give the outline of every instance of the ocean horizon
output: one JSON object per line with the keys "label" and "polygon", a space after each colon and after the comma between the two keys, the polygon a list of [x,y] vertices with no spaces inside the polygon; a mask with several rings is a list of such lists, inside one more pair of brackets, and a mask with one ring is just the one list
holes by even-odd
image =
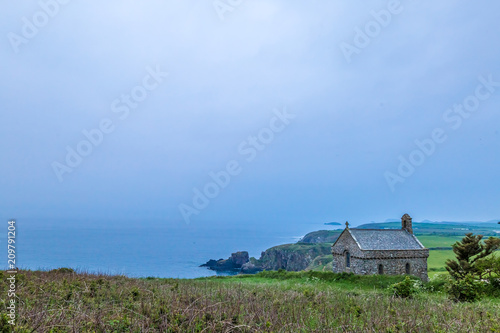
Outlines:
{"label": "ocean horizon", "polygon": [[[157,223],[133,223],[129,221],[100,222],[96,220],[84,221],[66,220],[52,221],[18,219],[17,224],[17,253],[16,264],[19,269],[40,270],[47,270],[64,267],[71,268],[81,272],[100,273],[133,277],[188,278],[194,278],[228,274],[216,272],[200,266],[210,259],[226,259],[233,253],[239,251],[248,251],[250,256],[259,258],[262,251],[274,246],[296,242],[308,232],[331,228],[321,224],[299,224],[284,229],[276,228],[267,228],[260,230],[252,230],[236,223],[233,229],[222,226],[198,225],[177,225]],[[5,238],[7,234],[1,233],[0,237]]]}

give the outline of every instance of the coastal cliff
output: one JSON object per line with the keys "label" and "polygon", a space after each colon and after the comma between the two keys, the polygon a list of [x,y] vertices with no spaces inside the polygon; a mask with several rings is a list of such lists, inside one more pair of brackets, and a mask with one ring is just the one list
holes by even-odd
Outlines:
{"label": "coastal cliff", "polygon": [[294,244],[286,244],[273,247],[261,253],[260,259],[253,258],[249,258],[248,252],[244,251],[233,253],[228,259],[210,260],[201,266],[217,271],[236,272],[246,274],[251,274],[259,272],[263,270],[276,270],[283,269],[289,271],[297,271],[322,268],[325,265],[331,262],[331,243],[298,243]]}
{"label": "coastal cliff", "polygon": [[331,243],[325,243],[313,244],[307,243],[298,243],[294,244],[287,244],[274,247],[269,249],[262,253],[261,257],[258,261],[261,268],[267,270],[276,270],[283,269],[289,271],[297,271],[306,270],[313,261],[319,256],[329,255],[331,252]]}

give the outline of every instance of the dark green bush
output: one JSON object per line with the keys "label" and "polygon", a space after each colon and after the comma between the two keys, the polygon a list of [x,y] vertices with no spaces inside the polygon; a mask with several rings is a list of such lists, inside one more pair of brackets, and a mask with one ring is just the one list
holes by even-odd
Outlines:
{"label": "dark green bush", "polygon": [[484,285],[484,293],[489,296],[498,297],[500,297],[500,278],[498,278],[492,277],[488,279]]}
{"label": "dark green bush", "polygon": [[449,295],[452,300],[459,302],[474,302],[480,299],[483,291],[483,287],[481,283],[470,276],[468,276],[463,279],[457,280],[451,280],[447,285],[447,290]]}
{"label": "dark green bush", "polygon": [[424,286],[424,290],[431,292],[436,292],[445,291],[446,286],[447,282],[447,279],[439,276],[435,276],[428,281]]}
{"label": "dark green bush", "polygon": [[414,281],[408,276],[406,276],[404,280],[398,283],[391,285],[392,290],[394,291],[394,295],[398,297],[405,298],[412,298],[414,294],[418,293],[418,289],[415,285],[415,281]]}

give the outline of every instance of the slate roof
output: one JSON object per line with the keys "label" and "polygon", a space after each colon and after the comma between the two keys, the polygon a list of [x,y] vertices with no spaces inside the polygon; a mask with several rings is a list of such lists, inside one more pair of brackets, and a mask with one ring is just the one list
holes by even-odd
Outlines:
{"label": "slate roof", "polygon": [[358,244],[362,250],[417,250],[424,249],[424,247],[413,234],[411,234],[405,230],[401,229],[347,229]]}

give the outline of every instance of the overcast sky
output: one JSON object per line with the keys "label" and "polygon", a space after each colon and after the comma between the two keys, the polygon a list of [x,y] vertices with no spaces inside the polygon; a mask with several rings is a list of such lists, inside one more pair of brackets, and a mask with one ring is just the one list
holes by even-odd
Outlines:
{"label": "overcast sky", "polygon": [[91,1],[44,0],[15,2],[1,0],[0,23],[0,152],[0,215],[6,218],[158,219],[172,225],[183,223],[267,226],[349,220],[358,223],[396,218],[408,212],[415,220],[488,220],[500,218],[499,168],[500,164],[500,24],[498,20],[500,4],[451,1],[363,1],[207,0]]}

